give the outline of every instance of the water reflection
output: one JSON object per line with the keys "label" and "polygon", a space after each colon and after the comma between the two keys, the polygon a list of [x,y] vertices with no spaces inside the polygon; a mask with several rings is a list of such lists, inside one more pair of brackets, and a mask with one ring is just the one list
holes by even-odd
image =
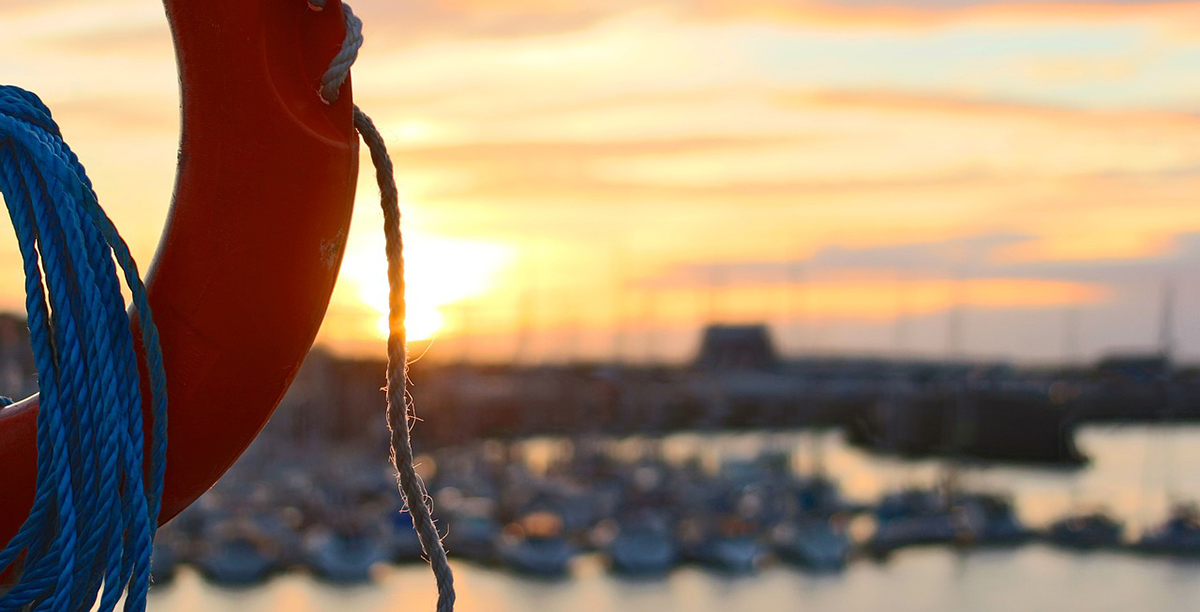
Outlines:
{"label": "water reflection", "polygon": [[[681,568],[659,583],[622,581],[606,575],[598,558],[583,559],[570,581],[554,583],[518,578],[469,564],[454,563],[459,585],[459,612],[548,610],[646,612],[685,610],[700,612],[824,610],[843,612],[929,612],[954,611],[1005,612],[1037,610],[1144,611],[1192,610],[1200,594],[1200,565],[1106,553],[1079,556],[1037,544],[1012,551],[960,553],[938,548],[909,550],[884,563],[862,563],[851,566],[844,574],[813,576],[776,566],[753,577],[733,578],[714,575],[695,568]],[[349,610],[368,612],[432,609],[436,595],[423,567],[407,566],[388,570],[375,586],[346,589],[329,586],[295,574],[282,576],[252,591],[229,591],[207,585],[196,573],[185,570],[173,584],[152,588],[151,609],[188,612],[202,610],[327,612]]]}

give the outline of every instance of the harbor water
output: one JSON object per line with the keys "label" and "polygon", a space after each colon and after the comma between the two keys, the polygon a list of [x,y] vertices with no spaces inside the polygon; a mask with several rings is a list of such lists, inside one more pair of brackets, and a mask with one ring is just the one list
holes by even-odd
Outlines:
{"label": "harbor water", "polygon": [[[975,550],[940,546],[902,550],[882,561],[860,558],[839,574],[810,575],[777,562],[754,575],[732,577],[685,565],[658,579],[629,580],[611,576],[598,554],[584,555],[574,560],[569,577],[553,580],[530,579],[496,568],[457,562],[458,609],[464,612],[524,610],[659,612],[664,610],[729,611],[838,610],[938,611],[1191,610],[1200,602],[1200,563],[1114,551],[1078,553],[1033,543],[1007,549]],[[1079,470],[1050,470],[1033,467],[962,466],[958,471],[961,487],[1011,493],[1021,518],[1032,527],[1041,527],[1071,511],[1103,506],[1125,522],[1127,539],[1164,518],[1172,501],[1200,500],[1200,425],[1166,427],[1104,426],[1081,429],[1078,441],[1091,463]],[[171,582],[151,588],[150,609],[185,612],[203,610],[334,612],[434,609],[435,593],[427,566],[379,566],[372,584],[341,588],[322,583],[303,573],[287,573],[255,587],[232,589],[211,585],[187,567]],[[871,503],[883,492],[906,486],[929,486],[946,471],[941,461],[910,462],[869,455],[844,444],[838,434],[757,434],[671,435],[660,447],[666,461],[681,461],[693,457],[712,465],[769,451],[792,450],[796,470],[803,471],[819,460],[852,500]],[[521,454],[534,470],[565,451],[562,440],[540,439],[522,443]],[[614,441],[613,453],[633,452],[644,440]]]}

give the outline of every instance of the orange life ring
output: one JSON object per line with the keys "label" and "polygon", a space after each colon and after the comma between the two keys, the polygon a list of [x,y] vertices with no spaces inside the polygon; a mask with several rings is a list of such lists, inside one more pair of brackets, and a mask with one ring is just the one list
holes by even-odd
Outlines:
{"label": "orange life ring", "polygon": [[[348,82],[336,102],[326,105],[317,94],[320,77],[340,47],[344,33],[339,0],[331,0],[323,12],[312,10],[303,3],[266,0],[207,2],[164,0],[175,43],[182,94],[182,132],[175,194],[162,239],[148,274],[148,295],[161,336],[169,390],[169,439],[160,523],[170,519],[210,488],[251,442],[273,412],[311,346],[328,305],[347,238],[357,174],[358,146]],[[0,410],[0,485],[0,541],[9,541],[28,514],[35,494],[37,395]]]}

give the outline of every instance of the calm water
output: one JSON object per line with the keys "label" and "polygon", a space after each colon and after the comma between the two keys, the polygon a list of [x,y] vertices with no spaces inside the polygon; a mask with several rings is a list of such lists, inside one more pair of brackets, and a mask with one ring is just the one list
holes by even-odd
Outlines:
{"label": "calm water", "polygon": [[[610,577],[597,557],[580,557],[569,580],[543,583],[467,564],[456,564],[461,612],[531,610],[661,612],[666,610],[729,611],[812,610],[914,612],[1113,610],[1175,611],[1196,609],[1200,603],[1200,563],[1152,559],[1117,553],[1072,554],[1037,544],[1007,551],[965,552],[934,548],[902,551],[883,563],[859,560],[841,575],[814,577],[777,565],[754,577],[728,578],[692,568],[681,568],[659,582],[630,582]],[[1080,433],[1079,444],[1093,462],[1079,471],[968,468],[962,480],[969,487],[1013,492],[1022,518],[1037,527],[1076,507],[1102,504],[1126,520],[1133,533],[1164,516],[1168,500],[1200,498],[1200,448],[1200,426],[1172,428],[1091,428]],[[375,612],[387,610],[433,610],[435,595],[429,570],[422,566],[381,569],[374,586],[347,589],[323,585],[300,573],[277,577],[267,585],[247,590],[228,590],[207,585],[193,572],[183,571],[173,583],[152,589],[150,609],[178,611],[220,610],[322,612]],[[820,436],[823,460],[851,498],[869,500],[885,490],[906,485],[932,483],[941,469],[936,461],[908,463],[869,456],[845,446],[835,434]],[[725,458],[752,457],[765,447],[806,449],[796,455],[797,469],[807,468],[814,438],[804,435],[748,435],[675,436],[666,443],[663,453],[676,461],[695,454],[714,466]],[[563,451],[563,444],[544,440],[526,444],[525,455],[534,466]],[[635,441],[618,450],[634,452]]]}

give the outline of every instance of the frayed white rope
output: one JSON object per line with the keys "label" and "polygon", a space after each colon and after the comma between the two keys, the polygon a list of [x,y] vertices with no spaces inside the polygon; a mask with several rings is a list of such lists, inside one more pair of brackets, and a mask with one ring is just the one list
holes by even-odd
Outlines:
{"label": "frayed white rope", "polygon": [[[387,345],[388,360],[387,383],[387,423],[390,431],[391,459],[397,472],[399,489],[404,499],[424,551],[434,573],[438,591],[437,612],[452,612],[455,600],[452,571],[432,516],[431,500],[421,479],[415,470],[409,430],[415,421],[411,397],[408,392],[406,331],[404,325],[406,306],[403,252],[398,197],[393,165],[381,135],[369,117],[355,105],[354,110],[354,125],[366,144],[375,167],[384,218],[390,293],[390,332]],[[327,103],[335,101],[363,42],[362,23],[344,1],[341,6],[345,21],[345,36],[341,48],[322,77],[321,98]],[[310,0],[309,5],[316,10],[324,9],[325,0]]]}

